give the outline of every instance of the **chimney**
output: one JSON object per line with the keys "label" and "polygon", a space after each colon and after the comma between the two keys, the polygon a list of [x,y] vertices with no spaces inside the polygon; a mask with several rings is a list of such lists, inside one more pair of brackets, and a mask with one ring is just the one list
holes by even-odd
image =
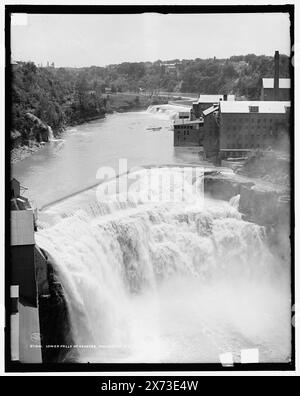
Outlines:
{"label": "chimney", "polygon": [[274,71],[274,101],[279,100],[279,51],[275,51],[274,62],[275,60]]}

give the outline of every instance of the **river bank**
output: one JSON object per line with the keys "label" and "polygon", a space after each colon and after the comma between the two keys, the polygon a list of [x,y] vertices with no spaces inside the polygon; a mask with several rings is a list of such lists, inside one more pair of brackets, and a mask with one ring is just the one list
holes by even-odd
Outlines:
{"label": "river bank", "polygon": [[[255,223],[242,220],[230,200],[244,187],[249,188],[256,185],[269,191],[273,186],[223,171],[210,171],[204,173],[204,188],[214,199],[207,198],[205,212],[188,201],[171,205],[163,203],[148,206],[136,198],[131,204],[93,205],[88,196],[83,197],[81,202],[68,198],[65,207],[52,207],[48,213],[49,219],[55,217],[55,224],[39,229],[36,235],[37,244],[45,254],[45,264],[53,276],[48,278],[50,294],[47,301],[40,297],[42,332],[44,344],[75,345],[101,345],[101,348],[61,349],[50,351],[44,348],[46,361],[81,362],[108,362],[139,361],[168,362],[172,360],[188,362],[194,359],[201,361],[218,358],[205,335],[212,334],[219,348],[229,345],[237,360],[241,348],[249,348],[253,345],[260,345],[260,360],[269,362],[273,359],[289,361],[289,349],[287,327],[283,324],[278,336],[279,343],[270,338],[268,329],[278,324],[278,314],[285,314],[279,323],[288,323],[288,310],[289,288],[287,275],[289,262],[288,246],[285,242],[275,250],[275,239]],[[178,168],[163,166],[156,169],[161,176],[170,175],[173,180],[178,176]],[[131,341],[125,351],[118,348],[112,351],[105,345],[120,345],[120,334]],[[143,355],[144,343],[134,343],[140,331],[146,342],[152,341],[151,349]],[[140,173],[142,187],[149,176],[146,169]],[[156,186],[156,191],[169,190],[167,183]],[[94,322],[95,311],[102,327]],[[221,335],[212,333],[222,325]],[[226,308],[231,303],[235,305],[232,311]],[[152,354],[153,346],[158,345],[156,354]],[[259,324],[255,327],[252,311]],[[94,300],[106,303],[93,305]],[[154,324],[146,322],[149,315]],[[220,298],[219,292],[223,288],[225,292]],[[247,324],[240,327],[241,319]],[[102,341],[103,333],[109,337]],[[80,216],[75,214],[80,207]],[[269,244],[274,254],[270,255]],[[142,330],[140,323],[146,323]],[[195,351],[195,345],[201,346]],[[178,188],[183,189],[180,182]],[[121,317],[121,321],[113,319]]]}

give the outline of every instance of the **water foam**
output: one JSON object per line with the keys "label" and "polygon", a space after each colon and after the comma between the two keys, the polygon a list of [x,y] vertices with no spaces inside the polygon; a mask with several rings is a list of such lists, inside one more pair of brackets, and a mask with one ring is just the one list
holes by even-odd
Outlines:
{"label": "water foam", "polygon": [[[268,361],[280,361],[288,359],[290,355],[288,283],[279,264],[266,247],[264,229],[257,225],[243,221],[235,207],[227,202],[206,199],[204,205],[200,206],[189,200],[181,202],[150,202],[142,199],[120,202],[116,199],[108,202],[91,202],[65,210],[66,205],[56,210],[64,212],[54,224],[36,232],[36,243],[47,251],[62,283],[70,313],[72,329],[76,345],[91,345],[80,349],[80,361],[111,362],[137,361],[144,362],[217,362],[220,353],[227,352],[229,347],[233,352],[246,347],[259,347],[261,359]],[[157,172],[175,172],[171,168]]]}

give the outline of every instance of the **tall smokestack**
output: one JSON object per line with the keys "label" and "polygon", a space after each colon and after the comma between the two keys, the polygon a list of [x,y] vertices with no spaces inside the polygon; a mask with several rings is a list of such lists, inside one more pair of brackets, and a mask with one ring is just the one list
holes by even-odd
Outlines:
{"label": "tall smokestack", "polygon": [[274,62],[275,60],[274,75],[274,101],[279,100],[279,51],[275,51]]}

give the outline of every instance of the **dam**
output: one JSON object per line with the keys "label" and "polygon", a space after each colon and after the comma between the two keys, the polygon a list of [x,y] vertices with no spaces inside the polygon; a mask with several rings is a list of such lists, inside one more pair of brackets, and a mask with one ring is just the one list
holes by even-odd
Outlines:
{"label": "dam", "polygon": [[[53,355],[58,362],[104,363],[219,363],[221,354],[232,352],[235,362],[240,362],[240,350],[245,349],[258,349],[260,362],[288,362],[291,356],[290,321],[290,270],[269,247],[265,227],[244,219],[239,210],[239,195],[226,199],[217,198],[205,192],[205,173],[216,170],[212,164],[201,162],[196,150],[177,150],[173,148],[170,121],[177,109],[166,106],[144,112],[113,115],[107,119],[77,127],[15,167],[15,175],[44,209],[39,212],[34,242],[41,249],[51,270],[50,286],[65,302],[56,320],[60,323],[59,336],[62,352]],[[143,168],[135,172],[135,183],[129,185],[129,191],[120,188],[112,193],[97,184],[96,175],[98,167],[108,165],[117,169],[116,158],[128,158],[130,167],[139,166]],[[150,128],[163,127],[158,132],[146,131]],[[118,185],[122,186],[123,175],[119,178]],[[42,332],[47,320],[43,317]],[[47,336],[50,344],[54,340]]]}

